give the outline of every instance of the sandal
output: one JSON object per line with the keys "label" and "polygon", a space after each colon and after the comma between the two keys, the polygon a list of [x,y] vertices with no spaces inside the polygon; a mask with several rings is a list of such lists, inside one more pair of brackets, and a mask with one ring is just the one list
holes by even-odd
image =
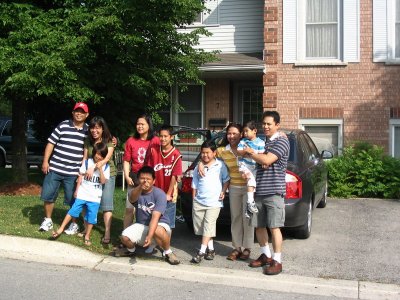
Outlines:
{"label": "sandal", "polygon": [[227,259],[232,261],[236,261],[241,254],[241,252],[239,250],[235,249],[227,256]]}
{"label": "sandal", "polygon": [[246,248],[242,251],[242,252],[240,256],[239,257],[240,260],[245,260],[249,259],[251,251],[250,249]]}
{"label": "sandal", "polygon": [[53,231],[52,234],[51,238],[52,240],[56,240],[60,237],[62,233],[59,233],[55,231]]}
{"label": "sandal", "polygon": [[101,244],[108,245],[111,243],[111,238],[108,238],[102,237],[101,242]]}
{"label": "sandal", "polygon": [[84,242],[85,246],[91,246],[92,244],[90,240],[91,239],[85,239]]}

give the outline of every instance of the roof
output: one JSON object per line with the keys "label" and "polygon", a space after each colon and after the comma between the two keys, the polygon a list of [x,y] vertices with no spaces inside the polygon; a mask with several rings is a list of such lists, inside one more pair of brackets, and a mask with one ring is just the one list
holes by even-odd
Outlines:
{"label": "roof", "polygon": [[265,65],[263,60],[263,56],[262,51],[258,53],[225,53],[217,54],[216,56],[218,60],[211,62],[205,64],[200,67],[200,71],[206,72],[219,71],[252,71],[256,71],[262,73],[264,69]]}

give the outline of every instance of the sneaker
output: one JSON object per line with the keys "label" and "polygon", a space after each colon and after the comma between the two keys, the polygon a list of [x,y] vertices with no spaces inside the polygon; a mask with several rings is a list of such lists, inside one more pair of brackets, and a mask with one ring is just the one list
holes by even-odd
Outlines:
{"label": "sneaker", "polygon": [[245,216],[247,219],[251,219],[253,215],[247,208],[245,211]]}
{"label": "sneaker", "polygon": [[52,229],[53,229],[53,223],[51,219],[46,219],[45,217],[43,221],[40,226],[39,231],[46,231],[46,232]]}
{"label": "sneaker", "polygon": [[156,252],[155,247],[155,245],[151,245],[146,248],[144,252],[147,254],[154,254]]}
{"label": "sneaker", "polygon": [[64,230],[65,234],[70,235],[74,235],[78,233],[79,229],[79,227],[77,223],[71,223],[68,228],[69,229]]}
{"label": "sneaker", "polygon": [[168,263],[172,265],[178,265],[180,262],[177,257],[172,251],[171,253],[167,254],[165,254],[165,258]]}
{"label": "sneaker", "polygon": [[204,257],[204,259],[209,260],[213,260],[215,256],[215,250],[211,250],[207,249],[207,251]]}
{"label": "sneaker", "polygon": [[247,203],[247,210],[252,213],[254,214],[259,212],[258,211],[258,210],[256,205],[254,201],[253,202]]}
{"label": "sneaker", "polygon": [[192,258],[191,262],[194,263],[198,264],[199,263],[201,262],[202,258],[204,258],[206,254],[200,251],[198,251],[196,255],[197,256],[192,257]]}
{"label": "sneaker", "polygon": [[114,252],[114,256],[117,257],[130,257],[135,255],[137,253],[134,251],[132,252],[130,251],[126,248],[116,248]]}

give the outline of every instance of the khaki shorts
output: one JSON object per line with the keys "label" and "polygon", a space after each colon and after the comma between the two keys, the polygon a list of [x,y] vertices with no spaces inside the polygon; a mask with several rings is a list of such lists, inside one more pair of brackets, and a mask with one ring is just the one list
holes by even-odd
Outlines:
{"label": "khaki shorts", "polygon": [[253,222],[252,226],[263,228],[267,227],[268,228],[277,228],[284,227],[285,217],[285,209],[284,198],[280,195],[274,195],[270,196],[255,196],[255,202],[258,209],[258,213],[256,215],[252,220]]}
{"label": "khaki shorts", "polygon": [[193,224],[195,234],[207,237],[216,237],[216,222],[218,218],[221,208],[219,207],[211,207],[205,206],[201,204],[196,201],[193,201],[193,208],[192,212]]}
{"label": "khaki shorts", "polygon": [[129,209],[135,209],[134,203],[133,205],[129,200],[129,198],[130,194],[134,187],[132,186],[128,186],[127,188],[126,203],[126,208]]}
{"label": "khaki shorts", "polygon": [[[123,230],[122,235],[128,237],[134,244],[143,245],[145,241],[146,236],[148,235],[149,228],[150,227],[139,223],[135,223]],[[158,223],[158,226],[160,226],[164,228],[170,237],[171,233],[171,230],[168,224],[164,223]]]}

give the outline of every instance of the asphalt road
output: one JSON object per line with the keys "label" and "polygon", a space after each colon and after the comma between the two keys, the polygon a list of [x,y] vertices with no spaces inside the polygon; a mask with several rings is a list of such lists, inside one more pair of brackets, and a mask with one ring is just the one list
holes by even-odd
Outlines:
{"label": "asphalt road", "polygon": [[338,299],[335,297],[328,297],[269,291],[231,286],[228,288],[218,285],[182,281],[174,279],[167,279],[99,271],[83,268],[77,268],[22,261],[0,258],[0,277],[1,299],[41,299],[45,300],[68,299],[158,299],[164,300],[169,299],[274,299],[284,300],[295,299],[299,300]]}
{"label": "asphalt road", "polygon": [[[400,200],[356,199],[328,199],[328,205],[322,209],[315,209],[313,215],[313,227],[311,237],[306,240],[293,239],[290,235],[285,235],[283,254],[283,266],[285,274],[324,278],[331,278],[400,284],[400,224],[399,220],[400,212]],[[202,261],[201,266],[235,269],[242,269],[261,273],[261,269],[252,269],[247,266],[248,262],[238,261],[232,262],[225,259],[231,250],[229,228],[219,227],[215,244],[217,255],[215,261]],[[172,246],[184,264],[189,264],[191,257],[200,246],[200,237],[196,237],[189,230],[186,225],[177,223],[177,228],[173,231]],[[258,245],[255,245],[250,258],[256,259],[260,253]]]}

